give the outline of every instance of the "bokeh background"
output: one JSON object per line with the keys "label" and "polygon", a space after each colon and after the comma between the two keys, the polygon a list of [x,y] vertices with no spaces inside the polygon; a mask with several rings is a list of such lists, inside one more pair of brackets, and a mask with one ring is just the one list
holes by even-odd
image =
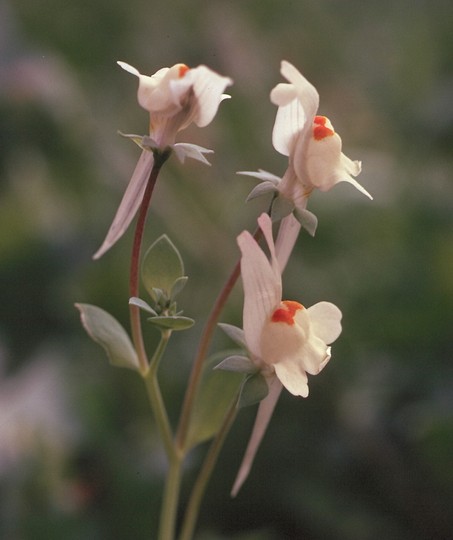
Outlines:
{"label": "bokeh background", "polygon": [[[197,538],[204,540],[304,540],[448,539],[453,529],[453,324],[453,4],[447,0],[409,0],[370,2],[359,0],[204,0],[180,1],[110,0],[1,0],[0,5],[0,538],[7,540],[153,538],[166,466],[141,381],[131,372],[110,367],[102,350],[85,336],[73,305],[77,301],[98,304],[128,325],[127,280],[131,232],[97,263],[91,260],[109,225],[140,151],[130,142],[117,136],[117,131],[145,133],[147,116],[136,104],[136,80],[114,64],[123,59],[147,74],[181,61],[193,66],[203,63],[236,81],[214,122],[207,129],[188,129],[180,139],[215,149],[211,169],[192,161],[183,167],[173,158],[162,173],[154,198],[147,233],[149,243],[166,231],[183,254],[190,281],[181,298],[185,313],[198,319],[195,328],[174,338],[160,375],[173,420],[177,417],[190,362],[207,310],[238,255],[234,237],[244,228],[252,228],[266,201],[243,202],[254,181],[237,176],[234,171],[262,168],[282,175],[286,160],[273,150],[270,137],[276,109],[269,101],[269,91],[280,79],[280,59],[290,60],[315,84],[321,96],[320,113],[329,116],[343,139],[345,154],[364,163],[360,181],[376,197],[372,203],[346,184],[311,198],[310,207],[321,220],[315,240],[302,233],[285,277],[285,295],[309,305],[321,300],[334,301],[344,312],[344,329],[328,368],[312,381],[308,400],[283,394],[248,481],[235,501],[228,496],[253,420],[255,409],[243,411],[228,439],[203,505]],[[222,320],[241,325],[241,291],[237,288]],[[204,450],[203,446],[188,462],[183,502]]]}

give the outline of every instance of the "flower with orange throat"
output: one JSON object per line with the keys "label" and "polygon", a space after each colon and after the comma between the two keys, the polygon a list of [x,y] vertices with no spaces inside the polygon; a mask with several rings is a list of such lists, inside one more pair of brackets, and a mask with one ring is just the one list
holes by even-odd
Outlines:
{"label": "flower with orange throat", "polygon": [[306,210],[308,198],[315,188],[326,192],[340,182],[347,182],[371,199],[371,195],[353,178],[361,172],[361,162],[351,160],[342,151],[342,141],[327,117],[318,115],[319,95],[316,89],[293,65],[286,61],[281,62],[281,74],[287,79],[288,83],[279,83],[271,90],[270,99],[278,108],[272,135],[273,146],[280,153],[288,157],[288,167],[282,178],[262,170],[255,172],[240,172],[258,178],[262,182],[251,193],[249,198],[271,191],[281,196],[275,200],[282,199],[287,204],[276,204],[275,218],[280,218],[292,212],[312,235],[315,231],[317,222],[315,216]]}
{"label": "flower with orange throat", "polygon": [[252,360],[268,378],[276,376],[287,390],[297,396],[308,397],[308,381],[307,374],[317,375],[332,357],[330,345],[341,333],[341,312],[334,304],[327,302],[320,302],[308,308],[295,301],[282,301],[282,284],[280,267],[272,235],[271,220],[267,214],[262,214],[258,220],[270,252],[270,261],[249,232],[245,231],[237,238],[241,253],[241,273],[244,291],[243,325],[245,341]]}
{"label": "flower with orange throat", "polygon": [[142,75],[137,69],[123,62],[117,62],[123,69],[138,77],[139,83],[137,96],[139,105],[150,113],[149,136],[125,135],[134,140],[143,150],[103,244],[94,255],[95,259],[101,257],[125,232],[135,215],[143,198],[150,175],[156,160],[166,159],[170,153],[174,152],[180,161],[184,162],[187,157],[209,164],[204,155],[213,151],[194,144],[175,142],[177,133],[194,123],[199,127],[205,127],[212,121],[222,100],[230,96],[223,93],[226,87],[233,83],[230,78],[222,76],[202,65],[192,69],[183,64],[177,64],[170,68],[162,68],[151,76]]}
{"label": "flower with orange throat", "polygon": [[238,236],[238,243],[241,253],[241,271],[244,293],[243,323],[244,339],[251,360],[264,376],[268,385],[269,393],[260,403],[256,420],[246,452],[231,494],[236,495],[248,475],[255,455],[268,424],[283,386],[293,395],[307,397],[309,392],[307,375],[318,375],[331,358],[331,345],[341,333],[341,312],[334,304],[327,302],[320,302],[308,308],[296,301],[282,301],[282,286],[281,271],[288,257],[284,247],[274,246],[271,218],[266,214],[262,214],[258,220],[270,253],[270,260],[247,230]]}

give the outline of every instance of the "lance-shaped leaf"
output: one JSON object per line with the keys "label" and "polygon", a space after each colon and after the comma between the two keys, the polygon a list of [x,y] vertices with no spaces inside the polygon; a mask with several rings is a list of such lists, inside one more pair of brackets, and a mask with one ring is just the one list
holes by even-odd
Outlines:
{"label": "lance-shaped leaf", "polygon": [[191,416],[186,446],[186,450],[189,450],[195,446],[213,437],[217,433],[230,406],[237,395],[243,379],[243,374],[235,372],[230,372],[215,370],[214,367],[226,356],[234,354],[238,352],[230,350],[218,353],[207,359],[204,366],[201,380],[199,390],[197,394]]}
{"label": "lance-shaped leaf", "polygon": [[176,281],[183,277],[184,273],[184,267],[182,259],[177,249],[165,233],[154,242],[145,254],[142,265],[142,278],[144,286],[152,298],[156,301],[155,294],[156,288],[166,293],[167,298],[170,298],[172,289]]}
{"label": "lance-shaped leaf", "polygon": [[136,352],[133,347],[129,337],[127,333],[120,323],[112,316],[104,310],[94,305],[77,303],[75,307],[80,311],[82,324],[87,332],[93,340],[101,345],[105,350],[109,358],[111,364],[118,367],[125,367],[139,371],[139,363]]}
{"label": "lance-shaped leaf", "polygon": [[309,211],[305,209],[299,209],[295,208],[294,215],[302,227],[312,236],[314,236],[317,228],[318,222],[316,215]]}
{"label": "lance-shaped leaf", "polygon": [[135,297],[131,297],[129,300],[129,305],[133,305],[149,313],[154,317],[158,315],[156,311],[149,306],[146,302],[139,298]]}
{"label": "lance-shaped leaf", "polygon": [[244,349],[248,349],[245,341],[244,333],[243,329],[237,327],[233,325],[225,323],[219,323],[218,325],[227,335],[231,339],[239,346]]}
{"label": "lance-shaped leaf", "polygon": [[282,196],[274,198],[272,204],[271,213],[272,221],[279,221],[287,216],[292,213],[295,207],[293,201]]}

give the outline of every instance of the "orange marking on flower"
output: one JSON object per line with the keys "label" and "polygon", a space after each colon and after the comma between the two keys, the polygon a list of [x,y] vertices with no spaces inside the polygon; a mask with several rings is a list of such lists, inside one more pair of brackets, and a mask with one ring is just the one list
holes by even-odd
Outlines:
{"label": "orange marking on flower", "polygon": [[304,308],[304,306],[298,302],[294,301],[285,301],[281,302],[281,307],[277,308],[273,313],[271,317],[271,322],[282,322],[287,324],[291,326],[295,324],[294,317],[297,311]]}
{"label": "orange marking on flower", "polygon": [[314,119],[314,124],[321,125],[321,126],[325,126],[326,122],[328,121],[327,117],[319,115],[316,115]]}
{"label": "orange marking on flower", "polygon": [[315,116],[314,121],[313,133],[315,140],[319,141],[329,136],[334,135],[334,130],[326,126],[327,121],[328,121],[327,117],[323,116]]}
{"label": "orange marking on flower", "polygon": [[186,65],[185,64],[181,64],[179,68],[179,78],[181,78],[188,72],[190,68]]}

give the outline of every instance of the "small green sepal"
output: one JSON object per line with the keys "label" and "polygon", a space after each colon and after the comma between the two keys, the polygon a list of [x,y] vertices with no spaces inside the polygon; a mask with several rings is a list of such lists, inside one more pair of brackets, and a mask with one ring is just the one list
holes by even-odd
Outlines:
{"label": "small green sepal", "polygon": [[158,315],[156,311],[149,306],[146,302],[139,298],[135,297],[131,297],[129,300],[129,305],[134,305],[139,308],[149,313],[153,316],[157,316]]}
{"label": "small green sepal", "polygon": [[271,210],[271,217],[273,222],[279,221],[293,212],[294,208],[294,203],[290,200],[280,195],[275,197],[272,203]]}
{"label": "small green sepal", "polygon": [[251,361],[248,357],[240,355],[232,355],[223,360],[213,368],[226,371],[231,371],[240,373],[249,374],[256,373],[258,370],[257,366]]}
{"label": "small green sepal", "polygon": [[261,196],[266,195],[269,193],[274,193],[278,192],[278,189],[274,182],[268,181],[264,181],[255,186],[251,191],[247,197],[246,202],[248,202],[253,199]]}
{"label": "small green sepal", "polygon": [[219,323],[218,325],[228,337],[238,345],[244,349],[248,349],[247,348],[245,341],[244,331],[240,328],[230,324],[224,323]]}
{"label": "small green sepal", "polygon": [[253,405],[263,400],[268,394],[268,386],[264,377],[260,372],[248,376],[245,380],[242,385],[238,401],[237,408],[242,408]]}
{"label": "small green sepal", "polygon": [[318,222],[317,216],[311,212],[305,209],[301,210],[296,208],[294,211],[294,215],[304,229],[312,236],[314,236],[317,228]]}

